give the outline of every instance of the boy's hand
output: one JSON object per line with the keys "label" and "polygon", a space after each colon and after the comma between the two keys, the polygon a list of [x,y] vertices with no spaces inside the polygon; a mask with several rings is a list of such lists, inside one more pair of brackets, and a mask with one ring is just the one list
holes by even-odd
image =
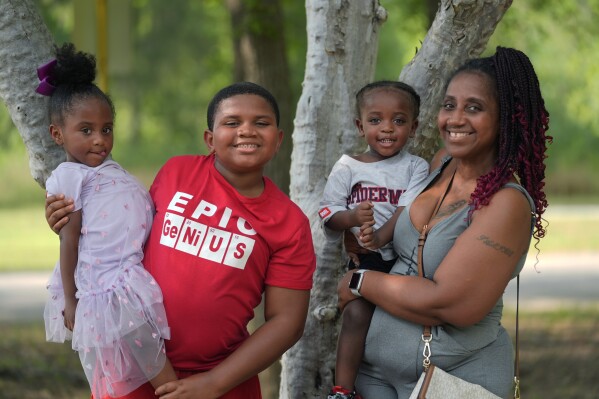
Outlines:
{"label": "boy's hand", "polygon": [[351,223],[355,226],[374,225],[374,213],[373,209],[374,205],[369,201],[365,201],[358,204],[355,208],[350,211],[353,223]]}
{"label": "boy's hand", "polygon": [[176,381],[172,381],[162,385],[156,389],[155,394],[161,398],[159,399],[192,399],[201,397],[203,399],[215,399],[221,395],[210,393],[210,383],[209,372],[206,373],[201,373],[182,379]]}
{"label": "boy's hand", "polygon": [[61,194],[57,195],[52,195],[47,197],[45,201],[46,208],[45,209],[45,214],[46,220],[51,229],[58,234],[62,227],[67,223],[69,219],[67,215],[74,210],[74,204],[72,199],[65,199],[64,195]]}

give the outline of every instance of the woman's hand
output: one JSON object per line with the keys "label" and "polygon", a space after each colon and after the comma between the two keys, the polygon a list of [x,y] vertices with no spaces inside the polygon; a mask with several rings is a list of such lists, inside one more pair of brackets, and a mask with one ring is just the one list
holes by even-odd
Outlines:
{"label": "woman's hand", "polygon": [[358,298],[358,297],[353,294],[349,288],[349,283],[354,272],[354,270],[350,270],[342,277],[338,284],[338,306],[341,312],[349,302]]}
{"label": "woman's hand", "polygon": [[349,257],[356,266],[359,266],[359,259],[357,254],[365,254],[370,252],[366,248],[361,247],[353,233],[349,230],[345,230],[343,234],[344,236],[344,247]]}
{"label": "woman's hand", "polygon": [[55,233],[59,233],[61,229],[69,220],[68,216],[74,209],[74,203],[72,199],[66,199],[62,193],[57,195],[52,195],[47,197],[45,203],[46,207],[45,212],[46,221],[50,227]]}

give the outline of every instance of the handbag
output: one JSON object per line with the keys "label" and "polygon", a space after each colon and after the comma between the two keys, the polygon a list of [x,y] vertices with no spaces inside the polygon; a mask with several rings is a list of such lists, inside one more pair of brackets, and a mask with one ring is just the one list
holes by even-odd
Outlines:
{"label": "handbag", "polygon": [[[501,398],[477,384],[471,383],[450,374],[432,364],[430,360],[431,352],[431,343],[432,339],[431,326],[424,326],[422,337],[424,344],[423,354],[424,358],[423,363],[424,370],[409,398],[410,399],[501,399]],[[419,275],[425,278],[423,262],[423,248],[427,236],[428,225],[433,218],[438,212],[440,207],[449,191],[455,175],[455,169],[445,188],[444,193],[438,201],[428,223],[424,225],[419,237],[418,248],[418,271]],[[514,399],[520,399],[519,382],[519,359],[518,314],[519,290],[519,274],[517,280],[516,336],[515,374],[514,379],[515,384]]]}
{"label": "handbag", "polygon": [[477,384],[470,383],[452,375],[435,366],[431,363],[427,370],[421,374],[417,384],[409,399],[458,399],[502,399]]}

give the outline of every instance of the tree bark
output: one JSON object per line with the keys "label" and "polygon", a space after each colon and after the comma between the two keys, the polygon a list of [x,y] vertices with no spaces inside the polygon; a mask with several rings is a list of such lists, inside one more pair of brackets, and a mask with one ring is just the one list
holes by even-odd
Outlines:
{"label": "tree bark", "polygon": [[35,90],[39,82],[36,73],[37,67],[53,58],[52,49],[53,42],[51,35],[32,2],[28,0],[0,0],[0,66],[0,95],[5,103],[13,121],[19,132],[28,152],[31,174],[41,187],[45,187],[45,182],[54,168],[65,159],[64,151],[53,142],[48,131],[47,97],[37,94]]}
{"label": "tree bark", "polygon": [[321,228],[317,210],[329,172],[337,159],[344,153],[353,153],[363,147],[354,124],[355,114],[355,93],[365,84],[371,81],[374,75],[380,24],[386,20],[386,13],[377,0],[346,1],[306,0],[308,43],[306,68],[302,94],[297,107],[293,139],[290,196],[310,218],[317,260],[307,324],[302,339],[283,356],[280,393],[279,398],[323,398],[332,385],[334,374],[339,315],[337,309],[336,286],[343,270],[340,244],[327,243]]}
{"label": "tree bark", "polygon": [[285,192],[289,193],[290,173],[290,161],[292,144],[291,135],[293,124],[293,115],[294,107],[292,93],[290,86],[290,75],[285,42],[283,13],[279,0],[227,0],[226,4],[231,16],[231,23],[233,34],[233,46],[235,54],[234,63],[234,81],[250,81],[261,85],[268,89],[276,98],[280,109],[281,121],[280,127],[285,133],[284,140],[277,155],[266,167],[265,174],[269,177]]}
{"label": "tree bark", "polygon": [[483,1],[463,0],[442,0],[434,20],[423,42],[422,46],[413,59],[401,72],[399,79],[413,86],[420,95],[422,105],[420,109],[419,126],[415,139],[410,143],[410,152],[430,160],[438,147],[437,113],[444,93],[446,82],[453,72],[468,59],[477,57],[481,54],[497,25],[511,4],[513,0],[487,0]]}

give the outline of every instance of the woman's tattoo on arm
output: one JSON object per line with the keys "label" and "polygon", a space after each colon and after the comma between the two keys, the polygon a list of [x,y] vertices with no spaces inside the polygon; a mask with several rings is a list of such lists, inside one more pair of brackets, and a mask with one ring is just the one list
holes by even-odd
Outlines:
{"label": "woman's tattoo on arm", "polygon": [[502,245],[490,239],[488,236],[484,235],[480,235],[478,239],[478,240],[482,241],[485,245],[497,250],[498,251],[510,257],[512,256],[514,252],[513,250]]}

